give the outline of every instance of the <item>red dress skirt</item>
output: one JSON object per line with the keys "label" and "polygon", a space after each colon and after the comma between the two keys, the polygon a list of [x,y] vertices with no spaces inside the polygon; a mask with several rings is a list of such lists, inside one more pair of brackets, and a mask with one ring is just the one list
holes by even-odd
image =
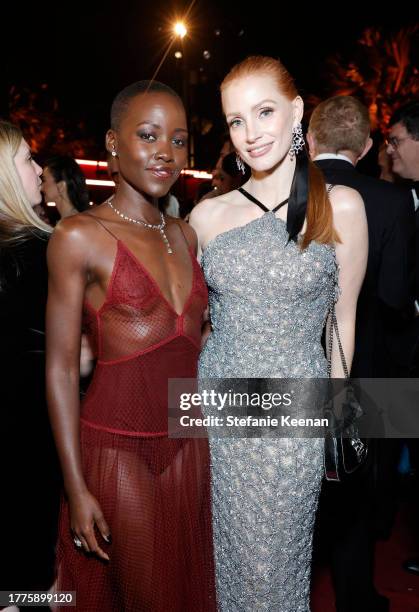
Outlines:
{"label": "red dress skirt", "polygon": [[168,439],[167,391],[169,378],[196,377],[202,318],[207,302],[207,291],[201,270],[192,252],[193,280],[190,295],[180,316],[163,296],[157,284],[126,246],[118,240],[117,254],[105,302],[98,312],[86,303],[83,321],[96,347],[98,359],[93,378],[81,407],[81,446],[84,475],[90,492],[97,498],[111,531],[112,543],[107,545],[96,531],[99,544],[109,554],[110,562],[104,562],[75,548],[70,527],[67,502],[63,499],[57,553],[57,591],[76,591],[77,609],[83,612],[211,612],[216,610],[210,503],[209,449],[206,439]]}

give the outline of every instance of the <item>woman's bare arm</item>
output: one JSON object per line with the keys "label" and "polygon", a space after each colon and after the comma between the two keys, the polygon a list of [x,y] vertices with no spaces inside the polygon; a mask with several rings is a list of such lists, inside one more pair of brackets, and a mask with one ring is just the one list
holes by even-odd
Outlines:
{"label": "woman's bare arm", "polygon": [[109,559],[105,552],[98,546],[94,532],[95,522],[105,539],[109,532],[99,506],[87,489],[81,467],[79,412],[79,379],[82,305],[88,276],[88,261],[91,242],[87,238],[81,223],[76,219],[69,219],[59,224],[51,238],[48,250],[49,288],[47,311],[47,356],[46,363],[47,385],[47,395],[50,418],[62,468],[66,492],[69,499],[72,527],[87,551],[94,552],[103,558]]}
{"label": "woman's bare arm", "polygon": [[[362,198],[355,190],[341,186],[337,186],[331,191],[330,198],[333,206],[334,224],[342,242],[336,245],[336,256],[339,267],[339,279],[340,295],[335,307],[336,317],[343,349],[349,372],[350,372],[354,352],[356,311],[358,297],[364,278],[367,264],[368,252],[368,228],[364,205]],[[336,336],[334,333],[331,366],[331,376],[335,378],[345,377]]]}

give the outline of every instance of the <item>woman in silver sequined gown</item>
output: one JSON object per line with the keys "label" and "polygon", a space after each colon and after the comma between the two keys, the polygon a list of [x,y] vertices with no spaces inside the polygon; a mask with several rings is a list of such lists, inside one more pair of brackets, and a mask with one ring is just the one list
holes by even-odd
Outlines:
{"label": "woman in silver sequined gown", "polygon": [[[255,70],[255,58],[248,58],[244,78],[239,70],[228,76],[222,86],[223,104],[236,150],[252,168],[252,175],[243,193],[236,191],[202,203],[191,215],[191,223],[196,229],[203,251],[201,262],[209,289],[211,331],[200,357],[199,374],[201,378],[314,378],[327,376],[327,364],[321,344],[321,336],[331,303],[337,295],[337,261],[345,265],[345,274],[339,280],[342,290],[352,298],[348,301],[339,299],[336,309],[345,351],[350,363],[353,349],[354,307],[365,267],[366,223],[362,200],[351,190],[337,186],[331,202],[335,209],[343,199],[351,211],[348,218],[335,223],[341,239],[355,221],[359,224],[359,235],[336,249],[333,243],[312,240],[305,249],[301,248],[300,239],[290,240],[292,225],[291,195],[286,219],[273,213],[274,200],[264,213],[246,198],[251,194],[266,204],[269,198],[279,201],[289,194],[296,164],[295,157],[288,155],[293,124],[301,115],[303,107],[284,103],[284,92],[278,90],[278,81],[263,70],[268,58],[259,58],[259,70]],[[221,612],[307,612],[309,607],[312,536],[318,497],[323,471],[323,440],[306,438],[224,438],[211,434],[212,500],[218,607]],[[349,266],[351,274],[346,272],[348,257],[347,248],[358,250]],[[341,376],[336,356],[332,355],[332,374]],[[278,177],[270,170],[278,159],[283,173]],[[285,189],[272,189],[275,179],[285,181]],[[261,114],[260,108],[266,109],[268,98],[270,113]],[[292,115],[288,123],[283,119],[286,111]],[[249,65],[256,74],[249,77]]]}
{"label": "woman in silver sequined gown", "polygon": [[[202,378],[253,377],[326,377],[326,363],[320,339],[328,308],[328,299],[335,277],[334,251],[326,246],[313,243],[302,256],[294,242],[289,243],[285,223],[269,212],[254,221],[219,235],[204,250],[202,264],[209,290],[212,331],[200,356],[199,373]],[[322,472],[323,440],[302,438],[265,438],[229,439],[215,437],[210,439],[213,491],[213,511],[220,609],[224,611],[271,611],[306,610],[309,585],[311,538]]]}

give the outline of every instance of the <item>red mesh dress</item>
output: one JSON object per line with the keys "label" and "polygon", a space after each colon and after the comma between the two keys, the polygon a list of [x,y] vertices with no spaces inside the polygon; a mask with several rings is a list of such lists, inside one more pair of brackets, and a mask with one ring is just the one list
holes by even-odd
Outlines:
{"label": "red mesh dress", "polygon": [[70,529],[67,503],[63,501],[57,555],[58,580],[56,590],[77,591],[77,610],[84,612],[208,612],[216,611],[210,506],[209,455],[207,439],[169,439],[167,433],[167,382],[169,378],[195,377],[200,343],[202,316],[207,303],[207,289],[198,263],[190,250],[193,272],[192,288],[182,313],[177,314],[148,272],[122,242],[117,239],[117,252],[105,302],[98,311],[85,303],[84,322],[96,348],[98,358],[94,376],[81,407],[81,445],[84,475],[90,492],[98,499],[112,535],[112,544],[106,544],[96,530],[98,541],[111,558],[109,563],[87,556],[75,547]]}

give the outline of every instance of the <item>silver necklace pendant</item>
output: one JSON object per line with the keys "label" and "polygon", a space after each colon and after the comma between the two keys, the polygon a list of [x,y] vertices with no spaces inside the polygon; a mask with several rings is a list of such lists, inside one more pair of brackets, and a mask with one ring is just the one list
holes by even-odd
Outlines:
{"label": "silver necklace pendant", "polygon": [[158,224],[151,224],[144,221],[138,219],[134,219],[125,215],[114,206],[111,201],[113,197],[105,201],[115,213],[120,217],[126,221],[151,229],[158,230],[161,234],[162,239],[165,244],[168,254],[172,254],[173,252],[170,244],[165,232],[166,221],[162,212],[160,210],[160,216],[161,222]]}

